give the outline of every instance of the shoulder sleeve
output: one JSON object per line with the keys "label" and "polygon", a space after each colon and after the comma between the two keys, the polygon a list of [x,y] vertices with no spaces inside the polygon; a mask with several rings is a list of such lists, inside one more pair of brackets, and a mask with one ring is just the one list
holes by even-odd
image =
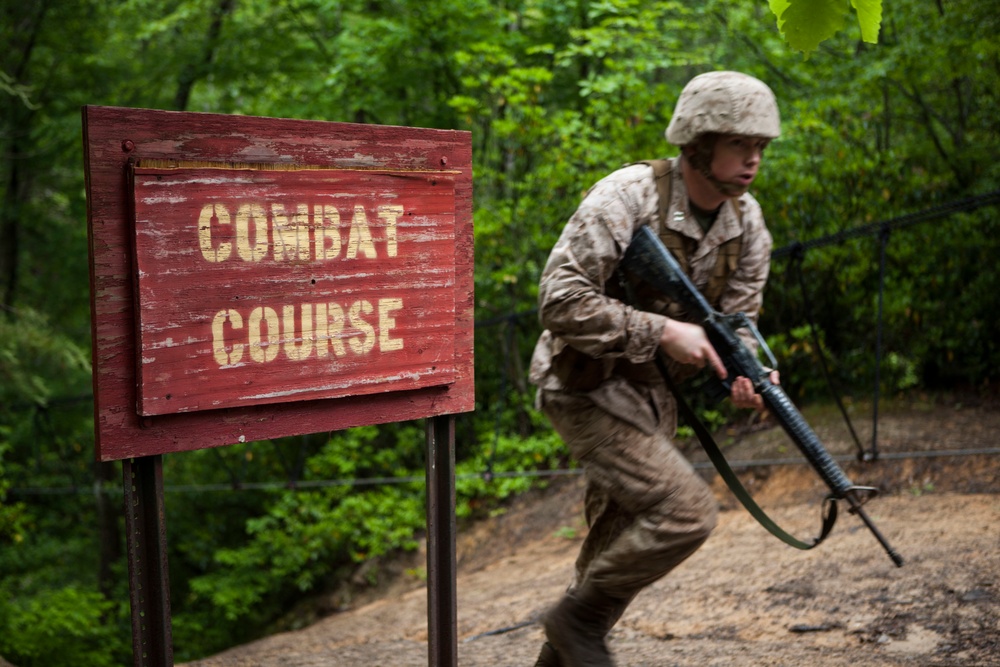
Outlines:
{"label": "shoulder sleeve", "polygon": [[666,320],[663,316],[637,310],[604,293],[607,282],[616,279],[615,272],[635,230],[657,214],[656,190],[647,165],[635,165],[619,170],[595,185],[566,225],[551,253],[541,278],[539,289],[539,317],[544,327],[567,344],[592,357],[621,357],[636,363],[653,359]]}

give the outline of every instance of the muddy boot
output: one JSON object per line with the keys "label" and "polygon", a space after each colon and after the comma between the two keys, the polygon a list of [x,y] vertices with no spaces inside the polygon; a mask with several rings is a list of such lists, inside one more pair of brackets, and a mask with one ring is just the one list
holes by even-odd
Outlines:
{"label": "muddy boot", "polygon": [[563,667],[563,666],[555,649],[549,642],[545,642],[541,650],[537,660],[532,667]]}
{"label": "muddy boot", "polygon": [[608,619],[628,601],[612,597],[591,586],[586,586],[566,594],[562,599],[546,616],[544,626],[547,639],[557,653],[563,667],[615,667],[604,640],[608,627]]}
{"label": "muddy boot", "polygon": [[626,598],[616,599],[607,607],[607,614],[603,622],[602,630],[605,637],[608,635],[620,619],[636,595],[634,594]]}

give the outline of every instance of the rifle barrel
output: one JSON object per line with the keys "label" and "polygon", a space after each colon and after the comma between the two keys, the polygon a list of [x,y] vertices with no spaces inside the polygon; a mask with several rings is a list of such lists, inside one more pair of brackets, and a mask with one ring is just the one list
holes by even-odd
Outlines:
{"label": "rifle barrel", "polygon": [[851,505],[850,512],[859,516],[882,546],[893,562],[898,567],[902,567],[904,563],[902,556],[896,551],[892,547],[874,524],[858,501],[849,495],[848,499]]}

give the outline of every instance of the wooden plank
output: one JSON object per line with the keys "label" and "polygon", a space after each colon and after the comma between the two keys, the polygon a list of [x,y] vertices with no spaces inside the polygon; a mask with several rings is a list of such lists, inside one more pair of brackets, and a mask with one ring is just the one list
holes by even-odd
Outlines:
{"label": "wooden plank", "polygon": [[451,174],[362,170],[146,169],[133,169],[134,234],[139,326],[139,414],[150,415],[376,393],[448,384],[454,380],[454,180]]}
{"label": "wooden plank", "polygon": [[[463,412],[473,410],[473,269],[471,138],[468,132],[86,106],[83,110],[91,266],[97,459],[104,461]],[[447,251],[452,263],[454,279],[424,293],[416,287],[421,269],[420,256],[405,254],[405,242],[415,244],[415,227],[398,237],[399,292],[382,294],[393,287],[350,270],[347,282],[337,282],[345,258],[321,272],[290,262],[285,278],[261,266],[235,268],[235,259],[216,263],[234,273],[228,297],[255,298],[249,309],[215,301],[221,277],[207,270],[200,295],[195,271],[184,275],[187,286],[172,296],[162,294],[165,276],[140,275],[142,262],[165,248],[137,231],[148,223],[167,235],[172,214],[161,218],[145,209],[128,184],[131,175],[139,194],[159,172],[190,181],[202,164],[221,165],[220,173],[288,171],[265,187],[301,189],[284,200],[286,217],[300,203],[315,205],[316,180],[336,170],[341,183],[358,185],[358,172],[370,172],[371,188],[358,200],[373,224],[373,247],[388,243],[387,231],[375,225],[380,199],[398,190],[406,206],[423,209],[439,228],[427,246],[428,266],[441,267]],[[411,348],[390,363],[395,370],[417,369],[416,378],[395,383],[396,373],[388,371],[365,390],[365,365],[345,354],[333,372],[301,375],[289,362],[274,361],[276,376],[256,375],[279,388],[259,393],[292,392],[290,400],[246,400],[246,377],[230,386],[212,368],[192,374],[209,378],[207,390],[195,389],[200,381],[176,375],[158,381],[159,361],[144,364],[144,354],[156,346],[156,329],[180,318],[202,300],[213,321],[220,310],[236,310],[247,325],[254,308],[272,308],[282,324],[286,304],[301,324],[302,304],[337,303],[347,314],[357,301],[370,301],[374,311],[366,321],[373,328],[379,299],[402,299],[405,308],[383,313],[401,328],[399,336],[427,337],[429,355],[440,353],[441,365],[436,369]],[[341,374],[350,389],[317,390],[311,382]],[[181,409],[159,406],[177,386],[183,399]],[[344,329],[339,332],[346,349],[361,333]],[[217,200],[238,211],[235,191]],[[237,332],[229,319],[222,323],[226,336]],[[341,252],[346,257],[345,240],[350,228],[341,229]],[[232,355],[237,339],[226,340],[226,353]],[[420,299],[421,308],[410,310],[406,300]],[[220,225],[212,247],[225,240]],[[186,197],[199,201],[191,183]],[[451,333],[443,333],[444,322],[451,318]],[[283,283],[294,301],[280,294]],[[269,286],[257,295],[258,281]],[[206,323],[200,309],[195,320]],[[137,228],[130,223],[133,207]],[[450,212],[444,204],[450,193]]]}

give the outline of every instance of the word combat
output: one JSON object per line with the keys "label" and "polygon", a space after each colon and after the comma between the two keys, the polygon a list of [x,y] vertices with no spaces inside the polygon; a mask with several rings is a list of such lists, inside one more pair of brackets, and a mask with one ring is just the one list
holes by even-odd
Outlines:
{"label": "word combat", "polygon": [[[224,204],[212,203],[202,207],[198,222],[198,240],[203,259],[215,263],[236,259],[248,262],[261,262],[273,251],[274,261],[325,261],[339,258],[343,251],[345,259],[378,258],[365,206],[354,205],[347,242],[343,243],[340,232],[341,218],[337,207],[325,204],[312,206],[313,225],[310,225],[310,205],[299,203],[291,213],[281,204],[271,204],[269,216],[267,208],[258,203],[240,203],[233,215]],[[404,209],[398,205],[381,205],[376,208],[376,215],[386,234],[386,256],[392,258],[398,255],[397,222]],[[269,244],[269,217],[273,240]],[[315,230],[314,238],[310,240],[310,228]]]}

